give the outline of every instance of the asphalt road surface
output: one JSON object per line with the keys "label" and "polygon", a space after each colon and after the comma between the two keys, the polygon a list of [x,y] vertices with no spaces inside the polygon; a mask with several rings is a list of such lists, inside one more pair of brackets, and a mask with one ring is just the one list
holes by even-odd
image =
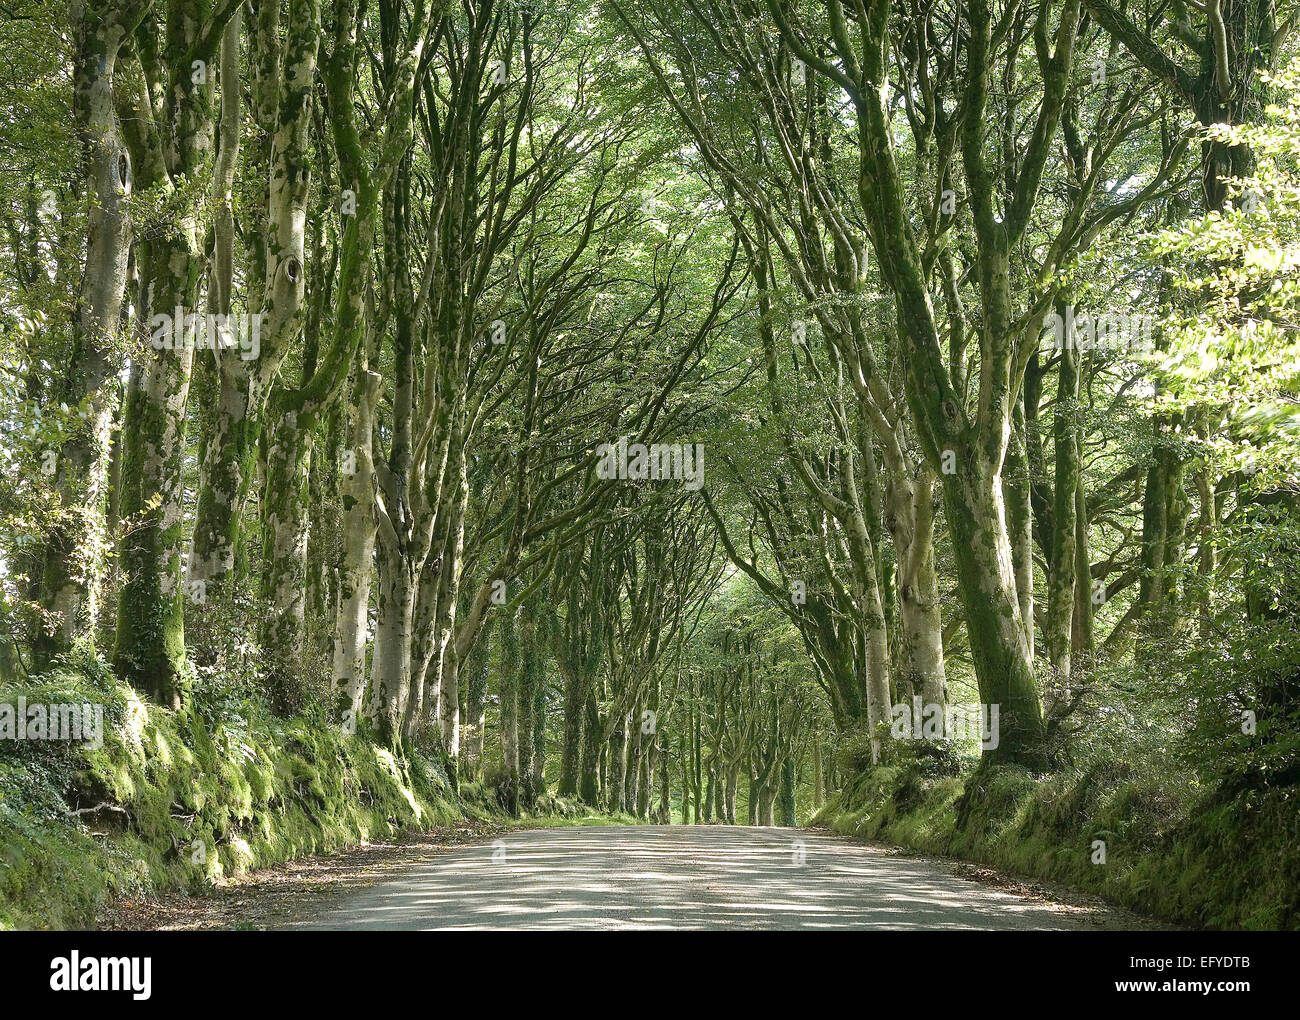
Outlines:
{"label": "asphalt road surface", "polygon": [[437,855],[367,887],[344,890],[311,908],[311,915],[284,927],[321,930],[546,929],[803,929],[1096,930],[1111,925],[1085,908],[1067,908],[961,877],[946,862],[897,856],[883,849],[798,830],[723,826],[631,826],[563,828],[511,832],[499,839]]}

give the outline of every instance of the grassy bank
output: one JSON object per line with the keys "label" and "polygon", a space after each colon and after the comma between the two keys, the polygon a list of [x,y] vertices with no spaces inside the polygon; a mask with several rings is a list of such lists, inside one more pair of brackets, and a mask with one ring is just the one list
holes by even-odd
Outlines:
{"label": "grassy bank", "polygon": [[102,746],[46,740],[0,740],[0,928],[73,928],[87,926],[107,899],[167,889],[202,889],[219,877],[450,821],[464,812],[440,761],[417,753],[403,759],[314,715],[277,719],[256,699],[197,695],[179,713],[148,705],[93,660],[0,689],[0,703],[103,705]]}
{"label": "grassy bank", "polygon": [[1147,915],[1193,926],[1228,929],[1300,929],[1300,818],[1293,790],[1243,790],[1231,795],[1199,785],[1194,775],[1166,759],[1156,760],[1141,755],[1098,757],[1040,776],[1012,767],[980,769],[975,759],[940,750],[878,766],[855,768],[844,786],[812,821],[841,833],[996,866],[1026,876],[1066,883]]}

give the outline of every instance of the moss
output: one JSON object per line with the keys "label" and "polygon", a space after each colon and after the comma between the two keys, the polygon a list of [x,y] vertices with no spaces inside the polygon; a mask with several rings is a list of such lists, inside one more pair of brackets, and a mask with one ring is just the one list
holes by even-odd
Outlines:
{"label": "moss", "polygon": [[[968,760],[959,776],[925,775],[917,762],[887,765],[855,773],[812,822],[854,836],[890,842],[915,850],[982,862],[1022,875],[1062,882],[1147,914],[1175,922],[1218,929],[1300,929],[1300,821],[1287,789],[1230,796],[1200,787],[1193,775],[1148,762],[1100,759],[1081,767],[1038,776],[1012,766],[980,767]],[[1093,841],[1105,841],[1106,863],[1094,863]]]}
{"label": "moss", "polygon": [[0,928],[74,928],[92,925],[97,910],[111,898],[171,888],[201,889],[220,878],[308,854],[332,851],[367,839],[448,823],[464,814],[439,761],[419,754],[399,761],[391,753],[310,715],[278,720],[260,702],[208,703],[201,692],[181,712],[150,706],[94,662],[0,689],[0,702],[25,696],[29,702],[92,702],[105,708],[103,746],[6,741],[0,744]]}

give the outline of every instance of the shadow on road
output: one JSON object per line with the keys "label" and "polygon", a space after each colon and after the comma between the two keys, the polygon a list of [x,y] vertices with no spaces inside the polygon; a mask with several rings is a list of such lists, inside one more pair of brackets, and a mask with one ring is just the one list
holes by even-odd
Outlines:
{"label": "shadow on road", "polygon": [[1091,911],[1055,907],[963,879],[938,862],[896,856],[884,850],[797,830],[739,827],[633,826],[522,831],[430,859],[367,889],[343,891],[333,901],[315,905],[312,917],[284,926],[302,929],[839,929],[1096,930],[1103,922]]}

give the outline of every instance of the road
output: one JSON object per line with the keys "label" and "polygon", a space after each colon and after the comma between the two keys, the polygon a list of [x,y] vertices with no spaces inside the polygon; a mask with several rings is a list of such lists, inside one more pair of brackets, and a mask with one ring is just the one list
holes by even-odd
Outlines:
{"label": "road", "polygon": [[804,929],[1096,930],[1110,925],[1087,908],[1065,908],[961,877],[944,861],[897,856],[884,849],[799,830],[722,826],[631,826],[563,828],[511,832],[497,840],[430,857],[368,887],[347,889],[311,907],[309,915],[283,927],[315,930],[547,929]]}

